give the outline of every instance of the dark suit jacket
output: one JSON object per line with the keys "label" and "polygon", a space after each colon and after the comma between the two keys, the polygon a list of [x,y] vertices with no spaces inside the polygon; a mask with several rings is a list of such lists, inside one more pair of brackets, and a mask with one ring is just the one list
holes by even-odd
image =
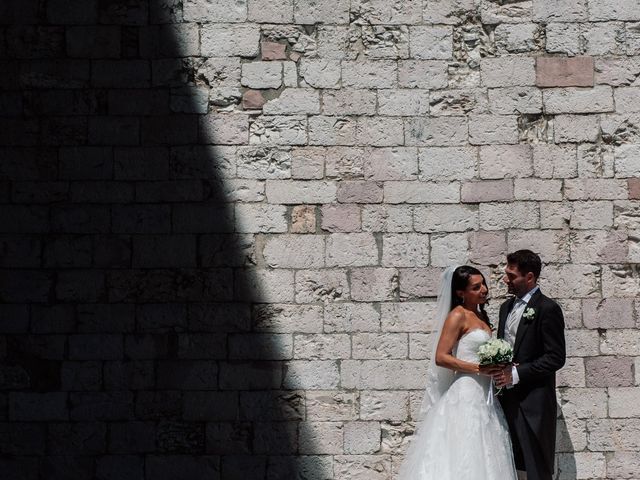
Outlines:
{"label": "dark suit jacket", "polygon": [[[564,365],[566,355],[564,331],[564,320],[561,308],[556,302],[545,296],[538,290],[533,295],[527,306],[536,310],[532,319],[521,318],[514,345],[514,361],[518,366],[519,383],[511,389],[505,389],[500,399],[508,421],[512,425],[514,421],[525,421],[535,437],[536,442],[530,442],[538,445],[549,471],[553,472],[555,451],[556,419],[555,372]],[[507,316],[515,300],[511,299],[501,305],[499,317],[498,337],[503,338]]]}

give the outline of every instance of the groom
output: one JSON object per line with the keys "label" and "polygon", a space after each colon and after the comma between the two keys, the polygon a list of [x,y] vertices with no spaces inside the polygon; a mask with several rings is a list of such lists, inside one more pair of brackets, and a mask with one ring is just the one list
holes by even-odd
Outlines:
{"label": "groom", "polygon": [[[500,399],[508,424],[513,447],[516,469],[526,472],[526,480],[552,480],[554,468],[556,421],[555,372],[565,364],[564,321],[562,311],[557,303],[540,292],[537,282],[541,269],[541,258],[531,250],[520,250],[508,255],[503,281],[507,284],[509,293],[515,296],[501,305],[499,316],[498,337],[503,338],[513,346],[514,356],[513,363],[494,376],[497,385],[506,387],[501,394]],[[519,479],[524,476],[519,471]]]}

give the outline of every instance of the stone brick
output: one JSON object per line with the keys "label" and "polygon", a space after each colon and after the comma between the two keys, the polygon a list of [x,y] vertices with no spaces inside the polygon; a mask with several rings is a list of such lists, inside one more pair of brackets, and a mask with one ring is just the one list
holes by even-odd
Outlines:
{"label": "stone brick", "polygon": [[348,147],[331,147],[326,149],[326,174],[327,178],[346,179],[360,179],[364,177],[364,148]]}
{"label": "stone brick", "polygon": [[290,233],[314,233],[316,230],[316,215],[314,206],[304,205],[294,206],[291,212],[291,224]]}
{"label": "stone brick", "polygon": [[380,426],[379,422],[348,422],[344,428],[344,453],[349,454],[369,454],[378,452],[380,445]]}
{"label": "stone brick", "polygon": [[11,392],[9,395],[9,419],[13,421],[61,421],[68,420],[69,414],[67,403],[67,394],[60,392],[39,393],[27,392]]}
{"label": "stone brick", "polygon": [[[599,296],[600,282],[594,267],[590,265],[576,265],[566,264],[561,266],[550,266],[545,269],[545,288],[549,290],[549,295],[553,298],[582,298]],[[589,336],[591,332],[580,332],[576,331],[574,335],[578,341],[586,338],[588,339],[590,355],[597,355],[597,349],[593,353],[592,346],[593,339]],[[574,356],[569,353],[568,356]]]}
{"label": "stone brick", "polygon": [[237,231],[244,233],[278,233],[287,232],[286,207],[282,206],[257,204],[256,205],[246,204],[237,204],[235,211],[236,215]]}
{"label": "stone brick", "polygon": [[503,201],[512,201],[514,198],[514,188],[512,180],[488,180],[482,181],[466,182],[462,184],[461,195],[461,201],[464,203],[477,203]]}
{"label": "stone brick", "polygon": [[260,35],[259,26],[255,24],[221,24],[204,24],[201,29],[201,50],[202,54],[208,57],[231,57],[236,56],[253,57],[259,54],[259,43]]}
{"label": "stone brick", "polygon": [[262,93],[256,90],[247,90],[242,97],[242,105],[245,110],[257,109],[261,109],[266,102],[266,101],[262,95]]}
{"label": "stone brick", "polygon": [[534,58],[517,56],[505,56],[493,58],[482,58],[480,64],[480,69],[482,81],[485,86],[490,88],[497,87],[526,86],[532,86],[535,82],[535,77]]}
{"label": "stone brick", "polygon": [[321,228],[326,231],[333,232],[357,232],[361,230],[361,208],[357,205],[348,205],[350,204],[340,205],[331,204],[325,205],[321,208],[321,217],[322,219]]}
{"label": "stone brick", "polygon": [[519,136],[518,131],[517,120],[515,116],[510,116],[504,115],[500,116],[488,115],[479,115],[469,117],[469,142],[473,145],[482,145],[499,143],[506,144],[513,144],[518,143]]}
{"label": "stone brick", "polygon": [[574,453],[570,454],[571,458],[568,455],[564,454],[558,456],[558,478],[565,479],[573,478],[586,479],[593,475],[600,476],[605,476],[606,462],[604,454],[600,452],[595,453],[587,452]]}
{"label": "stone brick", "polygon": [[405,421],[408,416],[408,392],[404,391],[389,391],[365,390],[360,392],[360,418],[363,420],[377,420],[400,421]]}
{"label": "stone brick", "polygon": [[[476,264],[485,265],[499,265],[504,261],[507,250],[507,243],[503,232],[493,232],[477,231],[472,234],[469,240],[470,250],[469,259]],[[401,288],[403,278],[401,273]],[[508,251],[513,251],[510,247]]]}
{"label": "stone brick", "polygon": [[336,480],[359,479],[382,480],[389,477],[391,470],[391,461],[389,456],[385,455],[343,455],[335,457],[334,471]]}
{"label": "stone brick", "polygon": [[578,202],[574,203],[570,223],[571,227],[577,229],[600,229],[610,227],[613,223],[613,206],[612,202],[602,201],[587,201],[583,202]]}
{"label": "stone brick", "polygon": [[564,196],[569,200],[623,200],[628,197],[627,184],[626,180],[600,179],[577,179],[573,180],[564,180]]}
{"label": "stone brick", "polygon": [[457,205],[435,205],[431,206],[419,206],[414,208],[414,227],[416,231],[430,233],[453,232],[459,232],[477,229],[478,223],[478,216],[477,209],[471,206]]}
{"label": "stone brick", "polygon": [[398,273],[396,269],[392,268],[381,268],[369,267],[367,268],[356,268],[351,271],[351,297],[356,301],[379,301],[394,300],[398,286]]}
{"label": "stone brick", "polygon": [[638,419],[594,419],[587,421],[588,441],[588,448],[592,451],[614,451],[618,450],[627,451],[637,451],[640,440],[640,436],[639,432],[640,426]]}
{"label": "stone brick", "polygon": [[340,88],[341,89],[324,91],[322,97],[322,101],[323,113],[327,115],[374,115],[376,108],[376,95],[374,91],[362,89]]}
{"label": "stone brick", "polygon": [[377,148],[368,150],[364,163],[364,175],[367,180],[409,180],[417,177],[418,167],[417,152],[416,148],[397,147],[392,148]]}
{"label": "stone brick", "polygon": [[598,57],[595,62],[595,84],[605,84],[613,86],[625,86],[632,85],[638,73],[640,66],[638,62],[627,59],[624,62],[616,58]]}
{"label": "stone brick", "polygon": [[294,355],[295,359],[319,360],[336,359],[343,359],[351,357],[351,344],[350,337],[345,334],[296,334],[294,337]]}
{"label": "stone brick", "polygon": [[385,202],[393,204],[400,203],[455,203],[459,201],[460,197],[460,186],[457,182],[437,183],[432,183],[397,181],[391,181],[384,184],[384,196]]}
{"label": "stone brick", "polygon": [[634,452],[616,451],[618,452],[613,452],[607,455],[607,475],[614,478],[633,478],[633,477],[640,467],[640,455],[638,452]]}
{"label": "stone brick", "polygon": [[420,60],[447,60],[452,58],[453,52],[453,35],[452,28],[448,26],[415,26],[410,28],[410,45],[411,57]]}
{"label": "stone brick", "polygon": [[359,333],[352,336],[353,351],[352,358],[357,359],[403,359],[407,357],[408,351],[408,341],[407,334],[403,333]]}
{"label": "stone brick", "polygon": [[396,86],[397,82],[397,66],[395,62],[384,60],[379,60],[375,61],[342,61],[342,82],[344,86],[358,88],[392,88]]}
{"label": "stone brick", "polygon": [[429,265],[429,239],[428,235],[408,233],[409,234],[388,234],[383,236],[382,253],[382,265],[388,267],[420,267]]}
{"label": "stone brick", "polygon": [[336,0],[323,0],[319,2],[313,2],[309,0],[305,0],[295,4],[294,13],[294,17],[295,23],[302,24],[328,23],[333,24],[345,24],[349,22],[348,6]]}
{"label": "stone brick", "polygon": [[357,121],[356,130],[356,140],[357,144],[378,147],[402,145],[404,142],[404,127],[402,119],[389,117],[359,117]]}
{"label": "stone brick", "polygon": [[593,57],[579,57],[537,57],[536,62],[536,85],[540,87],[589,87],[594,85],[594,61]]}
{"label": "stone brick", "polygon": [[557,201],[562,200],[562,182],[558,180],[521,179],[515,179],[514,186],[514,195],[516,200],[540,200]]}
{"label": "stone brick", "polygon": [[273,268],[315,268],[324,266],[324,238],[320,236],[304,235],[278,235],[267,239],[263,252],[264,258],[268,267]]}
{"label": "stone brick", "polygon": [[559,232],[551,230],[531,231],[533,230],[512,230],[508,232],[507,246],[509,252],[516,251],[522,249],[529,249],[538,253],[545,262],[569,262],[569,253],[570,237],[564,232]]}
{"label": "stone brick", "polygon": [[574,1],[562,0],[555,2],[544,0],[533,2],[533,18],[537,21],[554,21],[575,22],[587,19],[587,5],[585,0]]}
{"label": "stone brick", "polygon": [[398,63],[398,70],[399,86],[403,88],[417,88],[434,89],[443,88],[448,85],[447,66],[447,61],[425,60],[400,60]]}
{"label": "stone brick", "polygon": [[382,330],[385,332],[421,332],[430,331],[434,329],[433,320],[435,313],[435,302],[429,301],[427,302],[415,302],[385,303],[381,305],[381,310]]}
{"label": "stone brick", "polygon": [[362,228],[364,231],[397,233],[412,231],[413,226],[412,207],[401,205],[364,205],[362,211]]}
{"label": "stone brick", "polygon": [[628,194],[628,198],[631,199],[636,200],[640,199],[640,179],[636,178],[629,178],[627,181]]}
{"label": "stone brick", "polygon": [[579,263],[587,263],[596,260],[603,263],[622,262],[626,261],[629,255],[627,244],[627,238],[625,234],[618,232],[610,232],[602,231],[594,231],[578,232],[571,247],[571,251],[572,261]]}
{"label": "stone brick", "polygon": [[299,424],[300,446],[299,450],[301,454],[320,454],[327,455],[343,453],[343,424],[340,422],[302,422]]}
{"label": "stone brick", "polygon": [[468,179],[476,177],[477,150],[472,147],[445,147],[443,148],[423,148],[419,149],[420,179],[427,181]]}
{"label": "stone brick", "polygon": [[453,233],[450,234],[431,237],[431,265],[441,267],[456,264],[463,264],[468,262],[469,251],[468,244],[468,234],[464,233]]}
{"label": "stone brick", "polygon": [[585,358],[586,382],[587,386],[594,387],[621,387],[633,385],[633,372],[632,374],[633,363],[631,357],[626,357],[600,356],[600,357]]}
{"label": "stone brick", "polygon": [[609,388],[609,416],[612,418],[635,418],[640,417],[640,399],[638,395],[640,390],[636,388]]}
{"label": "stone brick", "polygon": [[[300,76],[303,82],[303,85],[315,88],[337,89],[340,87],[341,73],[341,69],[340,62],[332,59],[313,59],[305,58],[300,61],[299,70]],[[331,96],[340,94],[341,89],[335,92],[324,92],[325,95]],[[358,90],[356,92],[370,95],[374,92],[362,92]],[[347,112],[340,109],[340,113],[347,114]],[[324,112],[328,114],[333,114],[329,111]]]}
{"label": "stone brick", "polygon": [[[212,353],[206,353],[206,350],[213,350],[221,352],[223,357],[227,356],[225,355],[224,341],[228,341],[229,350],[228,357],[231,359],[254,360],[288,360],[293,358],[293,339],[291,334],[279,334],[261,333],[259,334],[230,334],[228,340],[220,335],[213,337],[207,336],[214,339],[216,343],[223,343],[222,347],[209,344],[207,349],[207,345],[203,345],[205,348],[205,355],[199,358],[212,358]],[[189,356],[184,355],[189,345],[185,345],[187,341],[186,336],[182,336],[180,348],[184,351],[179,355],[184,358],[197,358],[199,355],[190,354]],[[195,348],[189,348],[192,352]],[[201,338],[207,339],[200,334]]]}
{"label": "stone brick", "polygon": [[557,374],[557,383],[558,387],[582,387],[586,386],[584,360],[583,358],[568,358],[564,366]]}
{"label": "stone brick", "polygon": [[480,228],[486,230],[500,230],[508,228],[518,228],[527,229],[538,228],[539,222],[539,208],[537,203],[533,202],[517,202],[509,204],[503,203],[482,203],[479,207],[479,216]]}
{"label": "stone brick", "polygon": [[640,20],[640,6],[635,2],[631,0],[625,0],[618,2],[611,2],[604,0],[596,0],[589,3],[589,19],[593,21],[613,20],[622,21],[636,21]]}
{"label": "stone brick", "polygon": [[607,330],[600,338],[600,350],[603,355],[635,355],[638,350],[640,342],[640,331],[628,329],[618,329],[614,330]]}
{"label": "stone brick", "polygon": [[558,395],[559,397],[559,402],[562,406],[562,413],[565,418],[578,418],[582,419],[591,418],[607,418],[607,391],[603,388],[576,388],[568,390],[561,390]]}
{"label": "stone brick", "polygon": [[421,388],[426,372],[426,362],[406,360],[346,360],[342,362],[341,381],[342,386],[346,388],[371,389]]}
{"label": "stone brick", "polygon": [[325,157],[327,154],[327,149],[320,147],[303,147],[293,149],[291,153],[291,170],[292,178],[299,179],[322,179],[324,176],[325,162]]}
{"label": "stone brick", "polygon": [[619,178],[636,177],[640,175],[640,160],[638,160],[638,155],[640,151],[637,145],[623,145],[615,147],[614,159],[615,176]]}
{"label": "stone brick", "polygon": [[596,142],[600,135],[600,131],[599,118],[595,115],[588,116],[584,115],[557,115],[554,120],[554,139],[556,143],[568,143]]}
{"label": "stone brick", "polygon": [[595,113],[610,112],[614,111],[613,93],[610,86],[602,85],[598,85],[590,89],[578,88],[547,89],[543,93],[544,111],[549,114],[572,113]]}
{"label": "stone brick", "polygon": [[376,182],[358,181],[343,181],[338,184],[337,200],[342,203],[378,203],[382,202],[383,196],[383,192],[382,185]]}
{"label": "stone brick", "polygon": [[328,333],[342,332],[378,331],[380,327],[380,314],[372,305],[363,303],[335,303],[326,305],[324,311],[324,331]]}
{"label": "stone brick", "polygon": [[369,266],[378,264],[378,248],[376,240],[372,234],[368,233],[353,233],[349,234],[335,233],[328,236],[326,247],[326,262],[327,266],[351,267],[356,266]]}
{"label": "stone brick", "polygon": [[293,282],[294,276],[293,271],[280,269],[276,270],[260,270],[247,270],[240,272],[238,276],[236,297],[243,301],[270,302],[285,302],[292,301],[294,297],[294,287]]}
{"label": "stone brick", "polygon": [[314,116],[309,119],[309,145],[353,145],[356,141],[356,121],[348,117],[318,116]]}
{"label": "stone brick", "polygon": [[329,269],[317,270],[297,271],[295,280],[296,300],[299,303],[312,303],[317,302],[328,303],[334,301],[350,300],[350,294],[349,285],[345,270]]}
{"label": "stone brick", "polygon": [[409,146],[456,146],[465,145],[468,140],[468,126],[466,117],[410,117],[405,120],[405,144]]}
{"label": "stone brick", "polygon": [[381,115],[406,116],[416,116],[429,114],[429,91],[416,89],[384,89],[378,91],[378,113]]}
{"label": "stone brick", "polygon": [[268,180],[266,184],[266,193],[269,203],[282,204],[311,203],[330,203],[336,200],[337,185],[333,182],[325,181],[292,181]]}
{"label": "stone brick", "polygon": [[255,308],[252,317],[252,329],[256,331],[267,332],[287,333],[298,332],[316,333],[322,331],[323,315],[322,307],[314,305],[292,305],[272,303],[268,305],[260,305]]}
{"label": "stone brick", "polygon": [[534,114],[542,112],[542,94],[540,90],[532,87],[510,87],[506,88],[492,88],[488,90],[489,106],[491,113],[503,115],[516,114],[522,113],[525,114]]}
{"label": "stone brick", "polygon": [[573,57],[580,54],[582,50],[580,43],[580,23],[559,23],[552,22],[546,25],[546,51],[549,53],[561,53]]}
{"label": "stone brick", "polygon": [[614,96],[617,113],[631,113],[640,112],[640,89],[637,87],[619,87],[614,90]]}
{"label": "stone brick", "polygon": [[[273,60],[286,60],[286,44],[275,42],[266,41],[262,41],[260,45],[261,53],[261,58],[266,61]],[[252,3],[251,7],[258,8],[257,1]],[[279,9],[278,15],[286,12],[286,9]]]}
{"label": "stone brick", "polygon": [[333,389],[337,387],[340,380],[340,375],[337,361],[327,361],[319,360],[315,361],[297,360],[287,362],[284,368],[284,373],[283,386],[287,389],[301,389],[310,390]]}
{"label": "stone brick", "polygon": [[320,114],[320,103],[319,92],[312,89],[300,88],[285,88],[281,93],[279,97],[269,101],[262,107],[265,114]]}
{"label": "stone brick", "polygon": [[331,421],[350,420],[357,417],[357,400],[355,392],[338,391],[334,390],[332,391],[310,391],[307,395],[307,409],[308,419],[313,420],[326,420]]}

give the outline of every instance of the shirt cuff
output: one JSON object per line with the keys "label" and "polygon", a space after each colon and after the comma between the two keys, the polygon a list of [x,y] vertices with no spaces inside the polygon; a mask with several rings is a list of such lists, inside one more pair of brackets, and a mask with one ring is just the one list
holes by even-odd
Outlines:
{"label": "shirt cuff", "polygon": [[512,385],[514,385],[518,384],[520,379],[519,378],[518,372],[516,366],[514,366],[516,365],[512,366]]}

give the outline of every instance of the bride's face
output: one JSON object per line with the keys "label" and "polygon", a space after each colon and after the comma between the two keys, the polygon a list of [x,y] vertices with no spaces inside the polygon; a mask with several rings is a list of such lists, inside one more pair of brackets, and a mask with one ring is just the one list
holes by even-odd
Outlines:
{"label": "bride's face", "polygon": [[470,276],[466,287],[463,293],[464,303],[483,304],[487,301],[488,289],[482,275],[475,274]]}

